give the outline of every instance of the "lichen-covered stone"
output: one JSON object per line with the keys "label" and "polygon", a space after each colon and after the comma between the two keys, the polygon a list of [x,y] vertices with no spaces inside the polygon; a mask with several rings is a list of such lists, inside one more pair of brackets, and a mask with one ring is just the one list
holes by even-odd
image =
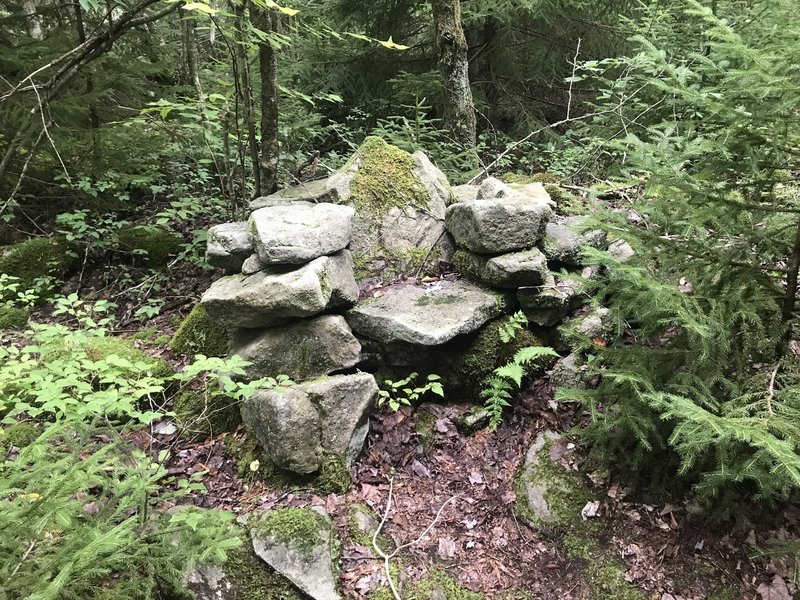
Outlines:
{"label": "lichen-covered stone", "polygon": [[587,247],[602,248],[606,247],[606,233],[601,230],[579,231],[585,221],[585,217],[567,217],[559,223],[550,223],[546,226],[546,230],[542,245],[544,252],[548,259],[569,266],[580,266],[582,262],[581,252]]}
{"label": "lichen-covered stone", "polygon": [[635,254],[633,247],[627,242],[621,239],[618,239],[611,243],[608,248],[608,252],[612,257],[621,262],[627,262],[632,259]]}
{"label": "lichen-covered stone", "polygon": [[571,353],[558,361],[555,366],[551,374],[551,382],[555,389],[563,388],[584,389],[587,387],[587,373],[585,363],[578,353]]}
{"label": "lichen-covered stone", "polygon": [[252,213],[249,222],[249,230],[257,253],[262,263],[269,265],[276,264],[302,264],[324,255],[332,254],[345,248],[350,242],[353,229],[354,209],[350,207],[328,203],[295,202],[290,204],[262,208]]}
{"label": "lichen-covered stone", "polygon": [[517,191],[512,195],[494,199],[478,200],[456,203],[448,207],[445,216],[445,224],[459,246],[473,252],[490,254],[508,252],[533,247],[543,236],[546,224],[553,216],[552,203],[544,188],[537,188],[528,189],[523,193]]}
{"label": "lichen-covered stone", "polygon": [[381,343],[402,342],[423,346],[437,346],[445,343],[457,336],[475,331],[488,321],[502,313],[503,304],[501,295],[464,281],[440,281],[427,285],[400,285],[387,288],[381,297],[362,301],[345,315],[354,332]]}
{"label": "lichen-covered stone", "polygon": [[325,511],[320,507],[308,508],[286,508],[250,514],[247,522],[251,537],[253,549],[256,555],[314,600],[340,600],[341,596],[337,593],[333,566],[336,559],[333,540],[333,524]]}
{"label": "lichen-covered stone", "polygon": [[236,273],[242,268],[244,261],[254,252],[247,222],[232,222],[212,226],[209,230],[207,236],[206,261],[212,266],[223,269],[229,273]]}
{"label": "lichen-covered stone", "polygon": [[170,257],[178,252],[183,240],[177,235],[162,227],[154,225],[139,225],[121,229],[116,233],[118,247],[123,251],[135,257],[143,256],[150,266],[165,266],[168,262]]}
{"label": "lichen-covered stone", "polygon": [[501,288],[514,289],[525,286],[538,286],[544,283],[548,275],[547,261],[543,253],[535,248],[528,250],[495,256],[474,253],[463,250],[457,250],[453,257],[453,262],[460,273],[471,276],[488,285]]}
{"label": "lichen-covered stone", "polygon": [[247,275],[251,275],[263,270],[268,267],[263,263],[257,254],[253,252],[243,263],[241,269],[242,274]]}
{"label": "lichen-covered stone", "polygon": [[78,264],[78,257],[71,245],[62,236],[32,238],[16,244],[0,247],[0,272],[18,278],[20,286],[19,291],[31,288],[37,278],[50,276],[62,279],[72,271]]}
{"label": "lichen-covered stone", "polygon": [[318,314],[327,309],[351,306],[358,299],[358,288],[354,279],[351,254],[346,249],[332,256],[320,257],[298,268],[273,267],[246,277],[241,275],[224,277],[216,281],[203,295],[201,301],[208,314],[227,327],[266,327],[284,324],[290,318],[306,317]]}
{"label": "lichen-covered stone", "polygon": [[274,206],[290,204],[296,202],[326,202],[337,203],[340,199],[336,186],[331,184],[330,178],[316,180],[302,183],[288,187],[268,196],[263,196],[250,201],[249,208],[253,211],[268,206]]}
{"label": "lichen-covered stone", "polygon": [[206,356],[223,356],[228,353],[229,339],[229,332],[218,321],[210,317],[205,309],[201,304],[196,304],[177,329],[170,342],[170,348],[173,353],[188,356],[193,356],[199,354]]}
{"label": "lichen-covered stone", "polygon": [[365,435],[364,427],[369,409],[377,396],[378,388],[373,376],[367,373],[323,377],[278,391],[272,390],[260,390],[243,402],[241,410],[244,422],[263,447],[268,457],[280,467],[298,473],[311,473],[320,469],[327,454],[341,455],[350,463],[360,451]]}
{"label": "lichen-covered stone", "polygon": [[284,374],[295,380],[309,379],[353,367],[359,360],[361,346],[352,333],[344,318],[338,315],[325,315],[309,320],[303,320],[283,326],[257,330],[241,329],[234,335],[230,354],[236,354],[253,364],[246,368],[249,377],[254,378]]}
{"label": "lichen-covered stone", "polygon": [[488,177],[479,185],[476,195],[476,199],[491,199],[509,197],[514,194],[512,188],[500,180],[494,177]]}

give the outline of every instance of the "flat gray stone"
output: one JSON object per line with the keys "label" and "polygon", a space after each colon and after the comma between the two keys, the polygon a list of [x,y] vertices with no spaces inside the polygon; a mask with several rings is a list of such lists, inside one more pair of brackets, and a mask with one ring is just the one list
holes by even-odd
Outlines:
{"label": "flat gray stone", "polygon": [[381,343],[402,342],[425,346],[435,346],[443,344],[457,336],[475,331],[488,321],[502,313],[503,303],[500,295],[465,281],[440,281],[422,286],[400,285],[386,289],[381,297],[364,300],[346,314],[347,320],[353,330],[361,335]]}
{"label": "flat gray stone", "polygon": [[230,273],[238,272],[244,262],[253,251],[253,247],[246,222],[233,222],[213,226],[209,228],[207,238],[206,259],[209,265],[223,269]]}
{"label": "flat gray stone", "polygon": [[352,306],[358,300],[358,289],[353,276],[352,259],[349,251],[344,250],[334,255],[321,257],[299,268],[283,267],[273,267],[246,277],[241,275],[224,277],[214,282],[201,298],[201,302],[210,316],[228,327],[269,327],[285,324],[287,319],[312,316],[331,308]]}
{"label": "flat gray stone", "polygon": [[547,224],[542,246],[545,254],[549,260],[553,260],[568,266],[581,266],[582,262],[581,252],[587,247],[600,248],[605,248],[607,244],[606,232],[599,230],[580,232],[581,225],[585,221],[585,217],[576,216],[564,218],[560,223],[551,223]]}
{"label": "flat gray stone", "polygon": [[[252,514],[248,520],[254,553],[313,600],[342,600],[336,588],[336,578],[334,574],[332,542],[333,525],[326,511],[320,507],[295,509],[293,508]],[[308,538],[298,540],[284,539],[283,535],[269,531],[269,515],[281,510],[308,511],[309,523],[318,518],[318,525],[312,535],[317,538],[318,543],[312,548],[306,548]]]}
{"label": "flat gray stone", "polygon": [[242,403],[241,411],[243,421],[270,458],[280,467],[299,473],[313,473],[321,467],[326,454],[336,454],[346,457],[351,465],[360,451],[366,436],[367,417],[379,390],[373,376],[367,372],[350,375],[334,375],[287,387],[281,392],[270,390],[260,390]]}
{"label": "flat gray stone", "polygon": [[495,177],[486,177],[477,189],[476,199],[492,199],[509,197],[514,195],[514,191],[511,187]]}
{"label": "flat gray stone", "polygon": [[242,265],[241,270],[242,274],[247,275],[251,275],[263,270],[269,266],[262,262],[256,253],[253,253],[246,259]]}
{"label": "flat gray stone", "polygon": [[547,266],[547,260],[543,253],[536,248],[497,256],[483,255],[461,250],[458,254],[457,267],[463,268],[460,264],[460,259],[465,261],[466,274],[470,274],[486,284],[495,287],[513,289],[525,286],[538,286],[544,283],[549,273]]}
{"label": "flat gray stone", "polygon": [[240,356],[253,364],[245,369],[249,378],[256,378],[284,374],[296,381],[317,377],[355,366],[359,360],[361,347],[343,317],[338,315],[325,315],[315,318],[296,322],[283,326],[257,330],[241,329],[234,335],[230,354]]}
{"label": "flat gray stone", "polygon": [[329,184],[329,178],[325,178],[317,180],[301,183],[297,185],[290,186],[268,196],[263,196],[252,200],[249,204],[250,211],[254,211],[264,207],[271,206],[285,205],[300,201],[311,202],[328,202],[335,203],[340,199],[334,190]]}
{"label": "flat gray stone", "polygon": [[534,247],[543,236],[547,222],[553,217],[553,204],[549,196],[542,186],[533,187],[525,195],[516,190],[512,195],[494,199],[481,199],[453,204],[446,209],[445,224],[459,246],[473,252],[493,254]]}
{"label": "flat gray stone", "polygon": [[477,197],[479,186],[468,184],[461,184],[463,185],[454,186],[452,190],[455,196],[457,202],[462,202],[473,201],[477,199]]}
{"label": "flat gray stone", "polygon": [[307,395],[300,386],[289,386],[280,391],[265,389],[257,391],[241,404],[242,420],[258,441],[265,453],[278,467],[302,474],[315,473],[321,466],[324,459],[324,454],[321,442],[321,424],[319,414]]}
{"label": "flat gray stone", "polygon": [[[546,496],[554,482],[525,476],[524,483],[524,489],[528,506],[536,519],[545,523],[553,521],[557,517],[552,513]],[[529,472],[543,460],[551,460],[546,454],[546,447],[553,443],[557,443],[561,438],[558,434],[548,430],[539,433],[527,453],[523,468]]]}
{"label": "flat gray stone", "polygon": [[255,249],[263,264],[302,264],[324,255],[332,254],[345,248],[350,242],[353,229],[354,209],[350,207],[327,203],[296,202],[289,204],[265,207],[255,211],[250,215],[249,226]]}

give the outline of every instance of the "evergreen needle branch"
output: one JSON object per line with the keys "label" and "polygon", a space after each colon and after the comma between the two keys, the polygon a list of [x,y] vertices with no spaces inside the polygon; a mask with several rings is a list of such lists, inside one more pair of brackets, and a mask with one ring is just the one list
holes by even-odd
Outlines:
{"label": "evergreen needle branch", "polygon": [[440,506],[434,518],[425,530],[414,540],[397,546],[394,551],[389,554],[379,547],[377,539],[381,532],[391,512],[393,493],[393,477],[389,482],[389,490],[386,507],[381,522],[374,532],[372,539],[372,545],[375,550],[382,559],[384,564],[384,571],[390,588],[395,600],[402,600],[392,578],[390,570],[390,561],[404,549],[415,545],[421,541],[433,528],[440,518],[443,511],[449,503],[455,500],[459,496],[455,495],[450,497]]}

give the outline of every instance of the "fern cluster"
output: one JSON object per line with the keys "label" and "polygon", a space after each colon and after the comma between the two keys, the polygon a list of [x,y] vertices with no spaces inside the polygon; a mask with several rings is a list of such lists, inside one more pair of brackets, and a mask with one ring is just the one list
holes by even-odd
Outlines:
{"label": "fern cluster", "polygon": [[587,227],[602,227],[632,244],[637,255],[625,265],[596,250],[588,253],[593,262],[606,266],[607,277],[594,283],[598,299],[611,308],[618,341],[600,349],[593,365],[602,382],[595,391],[561,390],[560,398],[583,401],[593,419],[583,433],[599,457],[651,473],[658,479],[692,483],[702,498],[722,500],[745,497],[773,500],[788,497],[800,489],[800,432],[797,427],[798,367],[791,346],[800,240],[798,218],[800,193],[791,173],[797,170],[800,129],[795,113],[800,97],[800,28],[792,2],[716,2],[717,14],[694,0],[679,0],[666,9],[652,5],[643,10],[632,42],[638,53],[609,62],[607,77],[599,81],[605,97],[597,107],[599,115],[587,131],[607,137],[605,146],[621,167],[614,174],[642,188],[642,194],[623,210],[601,213]]}

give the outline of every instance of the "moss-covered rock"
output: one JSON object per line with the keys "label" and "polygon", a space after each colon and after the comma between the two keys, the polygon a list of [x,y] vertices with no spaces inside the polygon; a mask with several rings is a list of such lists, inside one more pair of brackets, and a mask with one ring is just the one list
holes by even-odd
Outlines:
{"label": "moss-covered rock", "polygon": [[267,511],[256,521],[248,522],[248,526],[270,535],[279,543],[285,545],[306,555],[325,542],[321,532],[330,526],[330,521],[310,508],[304,507],[290,507]]}
{"label": "moss-covered rock", "polygon": [[233,432],[241,423],[241,417],[237,402],[221,394],[215,394],[212,390],[206,389],[200,390],[187,390],[178,395],[174,404],[174,410],[177,420],[188,434],[203,437],[211,437],[227,432]]}
{"label": "moss-covered rock", "polygon": [[0,429],[0,447],[6,447],[13,446],[19,448],[23,448],[27,446],[37,438],[39,434],[38,429],[33,424],[25,422],[19,422],[7,425],[3,425]]}
{"label": "moss-covered rock", "polygon": [[150,347],[164,346],[168,345],[170,341],[170,337],[162,334],[158,327],[154,326],[150,326],[140,330],[130,337],[130,339],[138,342],[145,346]]}
{"label": "moss-covered rock", "polygon": [[318,476],[314,482],[314,488],[317,493],[321,495],[334,494],[344,494],[348,492],[352,485],[352,476],[350,470],[347,465],[346,459],[342,456],[337,454],[330,454],[323,463]]}
{"label": "moss-covered rock", "polygon": [[556,213],[564,215],[580,215],[587,214],[591,209],[592,201],[575,195],[571,193],[560,185],[561,182],[559,178],[553,174],[544,172],[531,175],[525,175],[517,173],[507,173],[502,176],[503,180],[511,184],[525,185],[538,182],[543,184],[545,189],[556,204]]}
{"label": "moss-covered rock", "polygon": [[201,304],[197,304],[180,324],[170,342],[170,349],[176,354],[191,356],[198,354],[209,356],[225,356],[228,351],[230,337],[226,328],[217,321],[211,318]]}
{"label": "moss-covered rock", "polygon": [[165,228],[153,225],[140,225],[121,229],[117,234],[117,244],[120,250],[135,255],[143,255],[150,266],[164,266],[168,263],[169,257],[178,251],[182,243],[182,239]]}
{"label": "moss-covered rock", "polygon": [[52,237],[32,238],[23,242],[0,248],[0,273],[5,273],[20,279],[20,290],[31,288],[37,278],[48,276],[63,279],[78,265],[78,257],[73,247],[61,236]]}
{"label": "moss-covered rock", "polygon": [[2,303],[0,306],[0,330],[3,330],[18,327],[22,327],[27,324],[30,313],[30,309],[18,306],[8,303]]}
{"label": "moss-covered rock", "polygon": [[308,483],[314,478],[309,476],[301,476],[285,470],[281,469],[270,460],[258,445],[254,437],[247,435],[230,435],[225,438],[225,454],[235,462],[237,474],[243,481],[252,481],[259,476],[267,486],[274,487],[288,487],[296,485],[303,485]]}
{"label": "moss-covered rock", "polygon": [[268,566],[254,554],[249,543],[245,542],[240,548],[228,553],[228,559],[223,568],[229,579],[235,592],[237,600],[302,600],[306,597],[294,587],[291,583]]}
{"label": "moss-covered rock", "polygon": [[[372,539],[375,532],[379,526],[380,520],[377,515],[368,505],[360,503],[349,505],[347,511],[348,532],[350,540],[356,544],[367,547],[372,548]],[[385,535],[379,534],[377,540],[379,547],[387,552],[391,550],[391,543]]]}
{"label": "moss-covered rock", "polygon": [[[433,569],[418,581],[407,584],[401,591],[401,597],[418,600],[425,600],[443,598],[447,600],[484,600],[484,595],[468,590],[459,586],[454,579],[441,569]],[[390,600],[394,597],[387,585],[376,590],[369,596],[370,600]],[[394,578],[397,586],[397,577]]]}
{"label": "moss-covered rock", "polygon": [[435,414],[429,410],[421,407],[416,413],[417,419],[415,425],[415,431],[423,451],[427,451],[433,443],[435,439],[435,424],[437,419]]}
{"label": "moss-covered rock", "polygon": [[[148,366],[147,372],[154,377],[165,378],[171,376],[174,372],[169,363],[163,359],[155,358],[135,347],[132,341],[126,338],[104,336],[104,337],[88,336],[90,337],[81,338],[76,342],[74,337],[68,344],[63,341],[56,340],[42,348],[42,360],[46,361],[59,359],[76,350],[84,351],[89,359],[95,361],[105,360],[110,356],[114,355],[133,363],[143,362]],[[77,346],[70,345],[77,342]]]}

